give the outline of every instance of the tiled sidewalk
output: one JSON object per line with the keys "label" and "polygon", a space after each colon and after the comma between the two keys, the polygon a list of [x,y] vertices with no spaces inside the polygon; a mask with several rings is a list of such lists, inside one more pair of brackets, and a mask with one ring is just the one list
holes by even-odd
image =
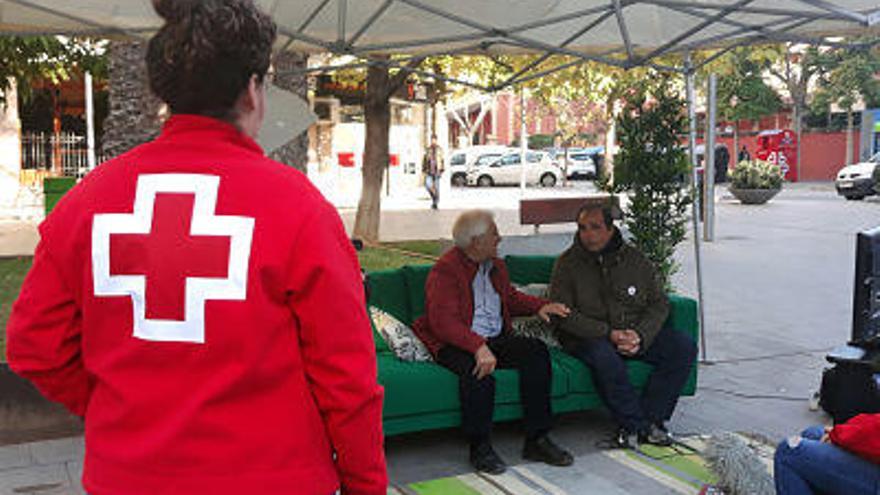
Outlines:
{"label": "tiled sidewalk", "polygon": [[81,489],[80,478],[82,469],[83,443],[82,436],[6,446],[0,447],[0,495],[78,495],[86,493]]}

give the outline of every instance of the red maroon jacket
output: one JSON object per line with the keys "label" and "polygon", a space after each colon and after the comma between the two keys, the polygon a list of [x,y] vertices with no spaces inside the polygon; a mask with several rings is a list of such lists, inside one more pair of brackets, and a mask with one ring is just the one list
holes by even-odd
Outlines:
{"label": "red maroon jacket", "polygon": [[330,494],[339,487],[347,494],[385,494],[387,482],[381,425],[382,396],[357,259],[336,212],[301,173],[265,158],[259,146],[227,123],[199,116],[173,115],[159,138],[97,168],[68,193],[40,227],[41,242],[8,323],[8,362],[16,372],[34,382],[44,394],[85,418],[86,453],[83,482],[89,494]]}
{"label": "red maroon jacket", "polygon": [[829,434],[831,441],[842,448],[876,464],[880,464],[880,414],[861,414],[854,417],[847,422],[834,427]]}
{"label": "red maroon jacket", "polygon": [[[472,353],[485,343],[485,339],[471,330],[474,309],[472,283],[478,269],[478,264],[467,257],[460,248],[456,247],[447,252],[439,259],[430,272],[425,285],[425,314],[417,319],[413,325],[413,330],[435,356],[439,349],[446,345],[452,345]],[[503,318],[503,331],[508,332],[511,328],[511,317],[533,315],[549,301],[519,292],[511,285],[507,269],[503,261],[495,257],[490,275],[493,286],[501,298]]]}

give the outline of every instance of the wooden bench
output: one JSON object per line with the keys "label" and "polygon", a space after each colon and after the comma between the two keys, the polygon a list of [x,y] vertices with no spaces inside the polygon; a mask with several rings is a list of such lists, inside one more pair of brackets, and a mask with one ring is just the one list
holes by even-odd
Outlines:
{"label": "wooden bench", "polygon": [[606,204],[610,201],[614,207],[619,208],[619,201],[617,197],[609,194],[597,194],[588,196],[529,199],[520,199],[520,225],[534,225],[534,232],[538,233],[540,225],[559,223],[571,223],[576,222],[576,214],[583,205],[589,203]]}

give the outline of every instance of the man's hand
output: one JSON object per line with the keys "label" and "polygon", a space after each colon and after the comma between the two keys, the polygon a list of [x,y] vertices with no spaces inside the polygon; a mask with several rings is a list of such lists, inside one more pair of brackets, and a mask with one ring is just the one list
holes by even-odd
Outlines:
{"label": "man's hand", "polygon": [[616,348],[619,353],[628,356],[634,356],[639,352],[641,344],[641,339],[638,333],[631,329],[618,330],[612,330],[609,335],[609,338]]}
{"label": "man's hand", "polygon": [[554,315],[565,318],[570,315],[571,311],[566,305],[556,302],[552,302],[543,306],[538,310],[537,315],[546,322],[550,322],[550,315]]}
{"label": "man's hand", "polygon": [[474,353],[474,355],[476,364],[472,373],[479,379],[492,374],[497,363],[495,356],[485,343]]}

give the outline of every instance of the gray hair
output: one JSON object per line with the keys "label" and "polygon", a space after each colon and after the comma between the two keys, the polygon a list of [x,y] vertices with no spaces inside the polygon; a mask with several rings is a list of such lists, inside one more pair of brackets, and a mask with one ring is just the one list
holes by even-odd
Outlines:
{"label": "gray hair", "polygon": [[494,220],[494,214],[488,210],[478,209],[466,211],[459,215],[454,224],[452,232],[453,238],[456,246],[460,248],[465,248],[469,246],[474,238],[484,234],[489,230],[490,225]]}

